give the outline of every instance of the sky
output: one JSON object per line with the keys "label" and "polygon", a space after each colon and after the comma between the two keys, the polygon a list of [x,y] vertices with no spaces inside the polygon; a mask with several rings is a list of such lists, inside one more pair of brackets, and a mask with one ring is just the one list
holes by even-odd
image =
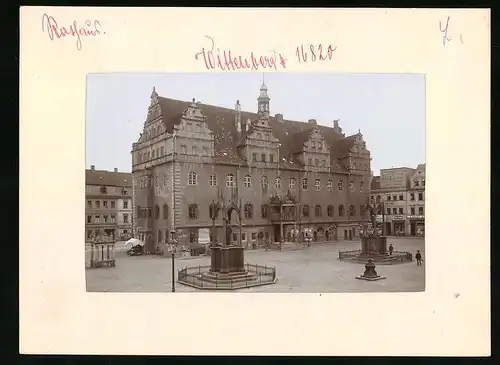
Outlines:
{"label": "sky", "polygon": [[316,119],[319,125],[333,126],[333,121],[337,119],[347,136],[361,131],[371,153],[373,174],[378,175],[380,169],[395,167],[415,167],[421,163],[425,163],[425,76],[421,74],[356,74],[334,73],[240,73],[121,73],[91,74],[87,75],[86,122],[86,168],[93,164],[97,170],[112,170],[116,168],[123,172],[131,172],[131,144],[137,141],[145,120],[153,87],[160,96],[189,101],[194,98],[201,103],[233,108],[238,99],[244,111],[256,112],[259,91],[263,77],[271,99],[270,104],[271,115],[282,113],[285,119],[301,121]]}

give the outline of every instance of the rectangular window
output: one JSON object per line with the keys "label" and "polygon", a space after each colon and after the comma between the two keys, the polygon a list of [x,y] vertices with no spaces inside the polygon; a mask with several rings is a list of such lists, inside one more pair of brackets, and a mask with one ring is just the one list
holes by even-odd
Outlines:
{"label": "rectangular window", "polygon": [[410,195],[410,200],[414,201],[415,199],[415,195],[416,194],[412,193]]}
{"label": "rectangular window", "polygon": [[393,195],[393,200],[397,200],[397,195]]}
{"label": "rectangular window", "polygon": [[391,209],[389,208],[387,208],[387,214],[390,215],[391,213]]}
{"label": "rectangular window", "polygon": [[317,157],[315,160],[315,166],[318,166],[319,164],[319,160]]}
{"label": "rectangular window", "polygon": [[95,222],[98,223],[100,222],[100,217],[101,216],[97,215],[95,217]]}
{"label": "rectangular window", "polygon": [[419,215],[424,215],[424,207],[419,207]]}
{"label": "rectangular window", "polygon": [[164,147],[163,145],[160,149],[161,153],[162,158],[164,155]]}
{"label": "rectangular window", "polygon": [[393,208],[393,214],[397,214],[397,208]]}
{"label": "rectangular window", "polygon": [[253,162],[257,162],[257,153],[253,152],[255,153],[252,153],[252,160]]}
{"label": "rectangular window", "polygon": [[104,223],[107,223],[108,220],[108,216],[106,215],[103,216]]}
{"label": "rectangular window", "polygon": [[403,208],[399,208],[399,214],[404,214]]}
{"label": "rectangular window", "polygon": [[232,241],[237,241],[237,235],[238,234],[234,233],[232,235]]}
{"label": "rectangular window", "polygon": [[246,241],[246,234],[244,231],[241,235],[242,239],[242,241]]}
{"label": "rectangular window", "polygon": [[266,162],[266,154],[261,154],[261,160],[262,162]]}
{"label": "rectangular window", "polygon": [[124,201],[123,203],[123,207],[124,209],[128,209],[128,201]]}
{"label": "rectangular window", "polygon": [[272,164],[274,161],[274,154],[270,154],[269,156],[269,160]]}
{"label": "rectangular window", "polygon": [[88,231],[87,232],[87,239],[90,239],[92,236],[92,231],[90,230]]}
{"label": "rectangular window", "polygon": [[111,215],[111,222],[113,222],[114,224],[115,220],[115,215]]}
{"label": "rectangular window", "polygon": [[415,215],[415,208],[413,207],[410,208],[411,214],[411,215]]}
{"label": "rectangular window", "polygon": [[197,153],[197,147],[196,146],[192,146],[192,153],[193,155],[197,155],[198,151]]}
{"label": "rectangular window", "polygon": [[108,206],[108,201],[103,201],[103,207],[107,208]]}
{"label": "rectangular window", "polygon": [[111,208],[115,208],[115,201],[111,201]]}
{"label": "rectangular window", "polygon": [[312,160],[310,157],[308,160],[308,165],[312,165]]}
{"label": "rectangular window", "polygon": [[87,203],[89,208],[92,208],[92,201],[90,200],[89,199]]}
{"label": "rectangular window", "polygon": [[191,231],[189,234],[189,242],[191,243],[195,243],[196,241],[196,237],[195,232]]}
{"label": "rectangular window", "polygon": [[419,193],[418,195],[419,199],[420,200],[424,200],[423,193]]}
{"label": "rectangular window", "polygon": [[90,215],[88,216],[87,217],[87,223],[90,224],[92,220]]}
{"label": "rectangular window", "polygon": [[323,160],[321,162],[321,167],[326,167],[326,162],[327,161]]}
{"label": "rectangular window", "polygon": [[202,151],[203,156],[207,156],[208,154],[208,150],[205,146],[204,148],[203,146]]}
{"label": "rectangular window", "polygon": [[124,223],[128,223],[128,214],[124,214],[123,217],[123,219]]}
{"label": "rectangular window", "polygon": [[387,195],[387,200],[390,201],[391,200],[391,196],[389,195]]}
{"label": "rectangular window", "polygon": [[257,233],[253,232],[252,231],[251,238],[252,236],[252,241],[255,241],[257,238]]}
{"label": "rectangular window", "polygon": [[99,200],[94,203],[96,203],[96,207],[99,208],[100,208],[100,201]]}
{"label": "rectangular window", "polygon": [[403,194],[400,194],[399,197],[400,202],[401,201],[404,200]]}

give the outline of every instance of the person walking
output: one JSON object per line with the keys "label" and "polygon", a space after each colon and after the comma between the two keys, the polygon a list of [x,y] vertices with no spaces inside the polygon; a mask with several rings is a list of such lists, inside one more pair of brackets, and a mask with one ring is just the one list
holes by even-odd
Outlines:
{"label": "person walking", "polygon": [[423,262],[421,254],[419,250],[417,250],[417,252],[415,256],[415,257],[417,261],[417,266],[421,266],[422,261]]}
{"label": "person walking", "polygon": [[392,256],[394,248],[392,244],[390,244],[389,247],[389,252],[390,256]]}

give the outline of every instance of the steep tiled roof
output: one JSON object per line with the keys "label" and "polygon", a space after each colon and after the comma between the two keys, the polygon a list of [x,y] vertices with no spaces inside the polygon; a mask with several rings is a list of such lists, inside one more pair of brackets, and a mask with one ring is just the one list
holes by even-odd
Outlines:
{"label": "steep tiled roof", "polygon": [[[238,152],[237,146],[241,143],[245,133],[247,121],[256,121],[259,117],[257,113],[241,111],[241,128],[242,132],[238,132],[234,123],[236,114],[236,110],[206,104],[198,103],[207,120],[208,126],[214,133],[215,161],[222,163],[233,163],[244,162]],[[307,122],[302,122],[287,120],[278,120],[271,116],[269,122],[272,128],[272,133],[282,143],[279,151],[282,167],[295,168],[301,167],[293,161],[291,154],[298,151],[306,140],[313,126]],[[336,132],[332,127],[317,125],[330,148],[331,154],[331,171],[347,171],[338,161],[339,158],[346,157],[348,150],[354,142],[354,136],[346,137]],[[164,117],[163,121],[167,132],[172,133],[174,125],[179,124],[183,113],[187,109],[191,102],[159,97],[159,103]]]}
{"label": "steep tiled roof", "polygon": [[120,187],[124,186],[128,187],[132,187],[132,173],[117,172],[101,170],[96,170],[86,169],[86,185],[97,185],[116,186]]}
{"label": "steep tiled roof", "polygon": [[380,176],[374,176],[371,183],[371,190],[379,190],[381,188],[380,185]]}

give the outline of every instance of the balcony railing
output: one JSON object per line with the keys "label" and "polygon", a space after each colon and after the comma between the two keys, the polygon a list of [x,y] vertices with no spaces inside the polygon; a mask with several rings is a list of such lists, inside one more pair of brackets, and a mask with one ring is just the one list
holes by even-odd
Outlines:
{"label": "balcony railing", "polygon": [[288,222],[297,220],[297,216],[295,212],[271,212],[270,215],[270,220],[273,221]]}

